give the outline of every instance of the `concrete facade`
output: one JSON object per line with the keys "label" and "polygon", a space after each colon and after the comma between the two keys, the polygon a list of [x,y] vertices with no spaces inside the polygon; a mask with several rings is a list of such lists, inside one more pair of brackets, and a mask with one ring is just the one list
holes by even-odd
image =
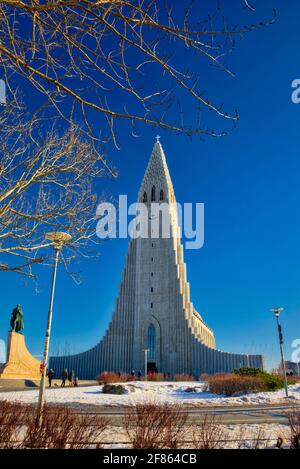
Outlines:
{"label": "concrete facade", "polygon": [[[63,368],[74,369],[80,379],[93,379],[102,371],[130,372],[132,370],[144,372],[145,355],[143,350],[148,349],[148,369],[174,374],[186,373],[198,376],[202,373],[228,372],[243,366],[264,367],[263,356],[229,353],[217,350],[213,332],[193,306],[190,297],[190,291],[179,233],[175,194],[161,143],[156,141],[138,195],[138,202],[149,209],[146,223],[142,228],[152,235],[147,237],[143,235],[130,240],[127,257],[114,313],[106,333],[100,342],[92,349],[77,355],[61,357],[51,357],[49,365],[59,374]],[[166,239],[162,222],[163,214],[168,222],[167,227],[170,231],[170,237]],[[160,222],[156,230],[153,220],[160,216]],[[137,229],[141,229],[141,222]]]}

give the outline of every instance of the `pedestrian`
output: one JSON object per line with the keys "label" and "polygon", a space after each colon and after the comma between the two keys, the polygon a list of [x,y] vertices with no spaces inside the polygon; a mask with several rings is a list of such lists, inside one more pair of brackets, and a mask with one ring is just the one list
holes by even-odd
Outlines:
{"label": "pedestrian", "polygon": [[69,384],[70,387],[71,385],[72,387],[73,383],[75,376],[73,369],[69,374],[68,378]]}
{"label": "pedestrian", "polygon": [[138,373],[138,380],[141,380],[142,374],[141,370],[139,370]]}
{"label": "pedestrian", "polygon": [[76,376],[74,380],[74,387],[77,387],[78,385],[78,377]]}
{"label": "pedestrian", "polygon": [[51,368],[52,369],[48,370],[47,375],[49,384],[49,388],[51,388],[53,378],[54,378],[55,373],[53,369]]}
{"label": "pedestrian", "polygon": [[62,380],[61,387],[65,387],[65,383],[68,377],[68,371],[66,367],[62,372],[61,378]]}
{"label": "pedestrian", "polygon": [[133,369],[131,372],[131,375],[134,379],[135,375],[135,371]]}

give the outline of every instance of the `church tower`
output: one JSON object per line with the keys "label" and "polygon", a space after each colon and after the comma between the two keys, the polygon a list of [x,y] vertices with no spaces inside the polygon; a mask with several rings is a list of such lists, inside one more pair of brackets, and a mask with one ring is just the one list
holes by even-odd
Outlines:
{"label": "church tower", "polygon": [[[171,373],[192,373],[192,346],[191,341],[193,336],[209,347],[214,348],[215,344],[213,332],[204,322],[193,306],[190,300],[190,290],[186,275],[186,267],[183,257],[183,248],[180,241],[176,205],[176,199],[165,156],[161,144],[157,141],[154,146],[141,186],[138,197],[138,201],[147,205],[149,216],[149,222],[148,233],[152,235],[145,239],[141,238],[136,239],[136,293],[135,297],[134,350],[133,365],[135,369],[142,369],[143,357],[139,351],[148,348],[148,368]],[[162,215],[169,220],[170,237],[164,237],[162,231]],[[160,214],[159,230],[153,230],[152,223],[158,215],[154,211]]]}
{"label": "church tower", "polygon": [[[51,357],[49,365],[59,372],[62,368],[74,369],[80,378],[93,379],[102,371],[128,372],[141,370],[144,374],[145,362],[145,350],[147,350],[147,366],[149,370],[173,374],[186,373],[198,376],[202,373],[229,372],[242,366],[251,366],[263,368],[263,357],[259,355],[245,355],[224,352],[216,349],[214,334],[194,307],[190,297],[190,290],[179,231],[175,194],[161,142],[156,141],[138,194],[138,201],[142,208],[147,208],[146,230],[149,236],[141,235],[129,241],[129,247],[114,313],[106,333],[98,345],[84,353],[66,357]],[[165,228],[170,235],[166,236]]]}

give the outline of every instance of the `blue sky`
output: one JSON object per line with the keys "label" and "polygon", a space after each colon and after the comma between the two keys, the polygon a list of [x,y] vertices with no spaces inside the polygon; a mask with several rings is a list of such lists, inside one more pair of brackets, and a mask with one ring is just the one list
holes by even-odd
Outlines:
{"label": "blue sky", "polygon": [[[220,139],[192,139],[159,131],[167,159],[178,202],[203,202],[205,206],[205,243],[202,249],[186,251],[185,256],[193,303],[205,320],[215,332],[218,348],[248,353],[266,353],[268,367],[278,363],[279,357],[275,321],[269,308],[277,304],[285,308],[282,318],[287,359],[292,354],[291,341],[300,337],[300,221],[299,214],[300,192],[300,163],[299,144],[300,106],[291,102],[291,81],[300,77],[299,37],[300,3],[294,0],[288,2],[268,0],[261,2],[263,16],[275,6],[278,16],[275,25],[250,33],[241,41],[228,61],[237,76],[232,79],[216,69],[204,69],[210,92],[224,102],[227,110],[239,109],[240,120],[235,131]],[[59,269],[53,319],[52,344],[72,353],[86,350],[100,340],[111,318],[127,250],[127,240],[112,240],[101,245],[99,259],[82,261],[78,267],[82,272],[85,281],[78,287],[62,268]],[[6,340],[11,310],[17,302],[22,304],[25,317],[25,333],[27,345],[33,354],[41,355],[48,305],[51,271],[43,268],[40,272],[38,285],[13,274],[1,273],[0,326],[0,338]],[[157,132],[144,128],[140,138],[134,138],[125,131],[121,132],[122,149],[118,151],[112,146],[106,149],[110,158],[120,171],[117,181],[101,181],[99,193],[104,190],[116,197],[120,194],[128,194],[129,201],[135,202],[139,187]]]}

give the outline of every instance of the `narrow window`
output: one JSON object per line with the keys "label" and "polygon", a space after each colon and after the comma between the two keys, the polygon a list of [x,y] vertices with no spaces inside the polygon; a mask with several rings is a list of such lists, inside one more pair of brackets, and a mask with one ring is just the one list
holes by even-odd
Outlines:
{"label": "narrow window", "polygon": [[150,304],[151,309],[153,309],[153,303]]}
{"label": "narrow window", "polygon": [[164,199],[164,192],[162,189],[160,192],[160,201],[163,201]]}
{"label": "narrow window", "polygon": [[155,328],[153,324],[150,324],[149,328],[148,329],[148,360],[151,361],[155,361],[156,355],[156,333]]}
{"label": "narrow window", "polygon": [[151,277],[153,277],[153,272],[151,272]]}
{"label": "narrow window", "polygon": [[151,287],[151,292],[153,292],[153,287]]}
{"label": "narrow window", "polygon": [[154,202],[155,200],[155,186],[152,187],[151,196],[151,201]]}
{"label": "narrow window", "polygon": [[147,201],[147,194],[148,193],[144,192],[143,197],[143,203],[146,203]]}

